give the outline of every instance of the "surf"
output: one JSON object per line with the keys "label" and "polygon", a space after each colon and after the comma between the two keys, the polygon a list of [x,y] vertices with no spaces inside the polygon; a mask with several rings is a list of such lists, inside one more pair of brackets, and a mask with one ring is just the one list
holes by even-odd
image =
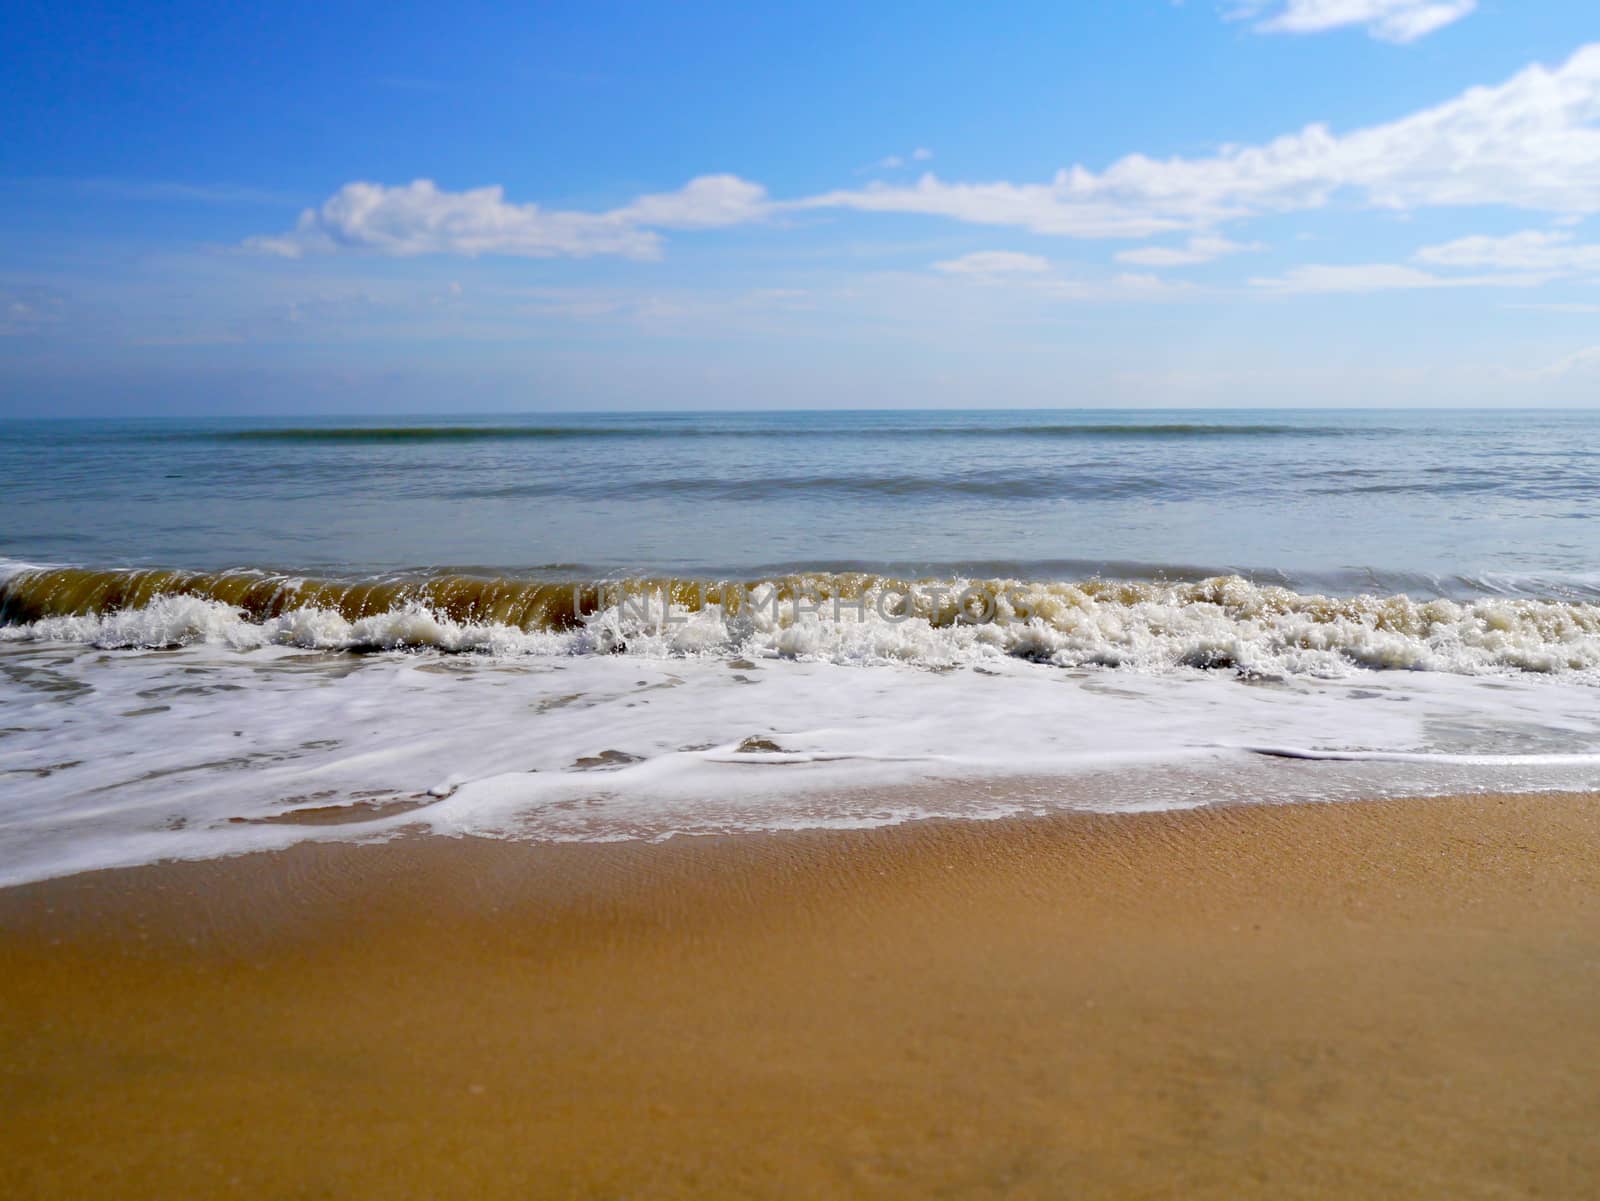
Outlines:
{"label": "surf", "polygon": [[1006,658],[1062,667],[1120,668],[1134,671],[1223,670],[1249,677],[1339,676],[1358,671],[1566,674],[1600,673],[1600,604],[1501,595],[1465,600],[1370,594],[1332,597],[1230,575],[1176,582],[1097,578],[1069,581],[952,577],[901,578],[861,571],[744,579],[633,577],[544,579],[501,574],[416,573],[337,579],[247,570],[218,572],[13,566],[0,582],[0,640],[66,641],[116,648],[217,644],[243,650],[272,645],[324,650],[523,654],[628,654],[647,657],[767,655],[865,665],[895,661],[940,668]]}

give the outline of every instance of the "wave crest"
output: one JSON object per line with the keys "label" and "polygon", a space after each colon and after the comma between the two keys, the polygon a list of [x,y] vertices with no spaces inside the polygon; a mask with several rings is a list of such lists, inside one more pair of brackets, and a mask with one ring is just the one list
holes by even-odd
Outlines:
{"label": "wave crest", "polygon": [[1249,675],[1340,675],[1359,669],[1449,672],[1592,672],[1600,670],[1600,605],[1532,599],[1416,600],[1403,595],[1342,597],[1306,594],[1229,575],[1184,584],[1109,580],[1035,582],[1001,579],[896,580],[865,573],[812,574],[756,581],[590,580],[560,582],[450,575],[335,581],[246,572],[198,573],[19,569],[0,583],[0,639],[77,641],[108,647],[161,647],[210,642],[245,649],[274,644],[328,650],[436,650],[504,654],[764,655],[858,663],[891,662],[952,666],[1004,656],[1069,667],[1099,666],[1158,672],[1183,668],[1230,669]]}

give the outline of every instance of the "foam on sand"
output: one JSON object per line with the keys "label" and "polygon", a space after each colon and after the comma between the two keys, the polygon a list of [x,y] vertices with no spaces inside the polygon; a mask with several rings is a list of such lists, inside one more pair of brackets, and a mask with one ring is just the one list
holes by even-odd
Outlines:
{"label": "foam on sand", "polygon": [[[875,826],[933,817],[985,818],[1071,807],[1116,810],[1178,808],[1217,802],[1600,786],[1600,691],[1578,676],[1355,672],[1340,678],[1247,675],[1180,667],[1158,673],[1051,667],[989,651],[956,668],[940,662],[843,661],[762,653],[647,655],[635,640],[624,654],[441,653],[435,650],[359,655],[269,644],[203,640],[175,649],[115,649],[36,637],[0,643],[0,700],[7,714],[0,742],[0,884],[103,867],[279,847],[307,838],[385,838],[409,830],[555,841],[603,841],[751,830]],[[1267,747],[1303,748],[1300,763],[1251,751]],[[216,602],[174,601],[216,614]]]}

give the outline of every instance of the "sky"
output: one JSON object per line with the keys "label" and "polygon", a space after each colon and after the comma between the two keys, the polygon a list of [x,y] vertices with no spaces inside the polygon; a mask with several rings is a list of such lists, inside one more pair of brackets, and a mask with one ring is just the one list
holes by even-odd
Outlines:
{"label": "sky", "polygon": [[0,2],[0,416],[766,408],[1023,407],[1577,406],[1600,399],[1600,26],[1592,0],[1063,0],[1052,3],[650,4],[53,3]]}

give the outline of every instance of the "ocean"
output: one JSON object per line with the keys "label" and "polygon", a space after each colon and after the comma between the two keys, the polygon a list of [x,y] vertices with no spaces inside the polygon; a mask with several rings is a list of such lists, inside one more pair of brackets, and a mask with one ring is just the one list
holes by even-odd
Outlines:
{"label": "ocean", "polygon": [[0,884],[94,868],[281,846],[307,838],[388,838],[414,831],[541,839],[618,839],[1009,815],[1066,807],[1115,809],[1600,785],[1600,415],[1583,411],[1075,411],[712,413],[0,423],[0,782]]}

